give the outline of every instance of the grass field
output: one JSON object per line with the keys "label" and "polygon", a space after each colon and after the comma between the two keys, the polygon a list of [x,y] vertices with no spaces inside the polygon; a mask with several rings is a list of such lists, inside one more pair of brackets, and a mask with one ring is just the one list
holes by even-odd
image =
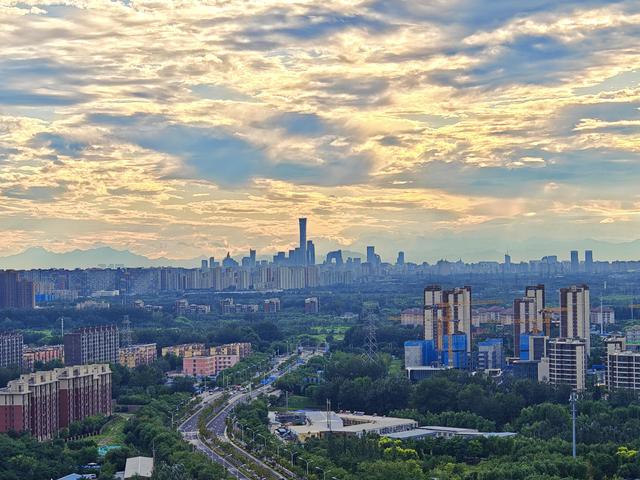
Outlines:
{"label": "grass field", "polygon": [[113,419],[108,422],[103,428],[101,433],[93,439],[97,442],[98,446],[115,445],[120,445],[124,444],[124,428],[128,420],[133,415],[129,414],[116,414]]}

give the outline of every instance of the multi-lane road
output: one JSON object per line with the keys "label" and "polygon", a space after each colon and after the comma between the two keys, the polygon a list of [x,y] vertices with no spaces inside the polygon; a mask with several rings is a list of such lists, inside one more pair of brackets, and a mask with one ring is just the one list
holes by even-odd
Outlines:
{"label": "multi-lane road", "polygon": [[[238,461],[229,455],[224,457],[212,449],[200,438],[198,428],[200,418],[205,408],[224,394],[222,390],[215,390],[201,395],[201,400],[198,408],[195,413],[185,420],[178,428],[184,439],[193,444],[196,449],[200,451],[213,461],[222,465],[228,471],[231,476],[241,480],[252,480],[243,473],[239,468],[245,465],[237,465]],[[237,392],[228,399],[220,412],[213,417],[205,427],[222,441],[229,441],[226,437],[226,422],[234,407],[239,403],[248,401],[271,389],[271,385],[264,385],[250,392]],[[288,357],[279,359],[274,368],[267,373],[277,379],[283,375],[292,368],[296,368],[299,364],[295,364],[287,369],[280,368]],[[285,479],[286,478],[247,452],[242,451],[248,463],[256,464],[270,471],[276,478]],[[301,357],[303,363],[313,355],[309,352],[304,352]],[[234,463],[230,462],[232,458]]]}

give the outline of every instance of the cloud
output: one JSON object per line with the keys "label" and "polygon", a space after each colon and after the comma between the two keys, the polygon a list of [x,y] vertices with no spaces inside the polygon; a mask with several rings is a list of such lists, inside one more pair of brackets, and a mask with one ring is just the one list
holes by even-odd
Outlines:
{"label": "cloud", "polygon": [[34,244],[86,246],[109,236],[118,246],[153,255],[177,250],[192,258],[209,249],[218,256],[221,248],[285,250],[295,241],[295,216],[305,214],[313,218],[314,237],[324,248],[360,247],[359,239],[376,242],[381,250],[395,251],[394,242],[404,241],[408,255],[427,253],[430,239],[439,246],[475,244],[484,253],[494,249],[494,238],[526,237],[551,228],[573,239],[587,236],[630,241],[640,226],[635,180],[638,176],[640,84],[637,39],[640,32],[639,2],[596,0],[506,2],[477,0],[396,1],[346,0],[283,2],[103,2],[16,1],[0,10],[0,45],[0,220],[21,236],[0,240],[0,251]]}
{"label": "cloud", "polygon": [[31,145],[37,147],[45,147],[54,150],[57,154],[69,156],[78,156],[87,147],[86,143],[69,139],[62,135],[46,132],[40,132],[34,136],[31,142]]}

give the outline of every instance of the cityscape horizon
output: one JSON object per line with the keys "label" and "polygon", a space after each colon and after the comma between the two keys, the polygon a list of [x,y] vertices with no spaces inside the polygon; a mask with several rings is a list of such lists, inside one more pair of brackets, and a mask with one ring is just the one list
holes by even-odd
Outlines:
{"label": "cityscape horizon", "polygon": [[0,0],[0,480],[640,480],[640,0],[428,0]]}

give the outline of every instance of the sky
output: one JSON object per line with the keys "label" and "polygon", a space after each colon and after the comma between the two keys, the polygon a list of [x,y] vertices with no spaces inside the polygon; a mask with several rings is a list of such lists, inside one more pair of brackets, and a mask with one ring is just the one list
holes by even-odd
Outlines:
{"label": "sky", "polygon": [[526,256],[528,245],[564,246],[589,239],[616,244],[638,239],[640,206],[640,2],[634,1],[377,0],[273,1],[68,0],[53,2],[0,2],[0,255],[14,254],[35,245],[59,252],[105,245],[152,257],[185,258],[245,254],[251,246],[264,255],[295,246],[298,216],[309,217],[309,234],[321,253],[338,248],[360,252],[370,243],[390,260],[402,249],[410,261],[454,257],[475,260],[513,251]]}

